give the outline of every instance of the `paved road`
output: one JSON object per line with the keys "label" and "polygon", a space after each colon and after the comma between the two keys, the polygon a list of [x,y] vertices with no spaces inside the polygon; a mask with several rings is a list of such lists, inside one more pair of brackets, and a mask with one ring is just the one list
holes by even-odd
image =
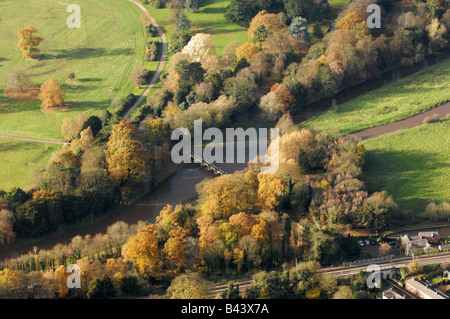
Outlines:
{"label": "paved road", "polygon": [[450,114],[450,102],[447,103],[427,111],[402,120],[371,128],[366,129],[349,135],[354,136],[359,138],[363,140],[395,132],[401,130],[407,129],[422,125],[425,117],[432,117],[435,113],[439,115],[440,119],[444,118],[448,114]]}
{"label": "paved road", "polygon": [[157,31],[161,39],[162,43],[162,52],[158,67],[152,78],[152,80],[143,93],[138,99],[133,106],[129,108],[123,117],[124,120],[129,120],[132,113],[142,102],[147,96],[154,85],[158,80],[164,66],[167,56],[168,49],[168,45],[166,37],[164,33],[145,7],[142,4],[135,0],[127,0],[140,8],[146,16]]}

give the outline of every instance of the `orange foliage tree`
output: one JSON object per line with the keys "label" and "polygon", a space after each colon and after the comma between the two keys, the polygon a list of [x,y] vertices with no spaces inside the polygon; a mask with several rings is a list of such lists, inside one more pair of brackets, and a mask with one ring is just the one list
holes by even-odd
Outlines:
{"label": "orange foliage tree", "polygon": [[137,235],[129,239],[122,249],[122,255],[126,261],[132,261],[136,269],[143,275],[147,275],[160,269],[160,259],[159,261],[160,251],[158,245],[157,230],[156,226],[152,224],[139,229]]}
{"label": "orange foliage tree", "polygon": [[286,24],[286,17],[284,13],[275,14],[267,12],[266,10],[262,10],[253,18],[248,29],[248,39],[252,41],[255,31],[260,25],[264,24],[269,34],[277,32],[287,28]]}
{"label": "orange foliage tree", "polygon": [[258,192],[259,205],[262,210],[271,210],[275,208],[278,204],[278,198],[284,190],[286,186],[285,182],[278,176],[273,174],[258,174],[259,185]]}
{"label": "orange foliage tree", "polygon": [[18,35],[19,39],[18,46],[22,51],[23,58],[33,59],[40,51],[38,48],[39,45],[44,39],[36,35],[39,31],[35,27],[29,26],[26,28],[20,28],[18,31]]}
{"label": "orange foliage tree", "polygon": [[351,11],[353,12],[350,12],[337,23],[336,26],[337,29],[344,29],[349,30],[358,25],[364,25],[366,22],[363,16],[357,12],[355,11]]}
{"label": "orange foliage tree", "polygon": [[54,78],[50,78],[45,82],[41,85],[39,98],[42,102],[41,107],[44,109],[59,107],[65,107],[64,96],[64,91],[60,83]]}
{"label": "orange foliage tree", "polygon": [[121,120],[120,124],[114,125],[110,138],[107,144],[107,148],[105,152],[106,156],[106,161],[108,165],[108,169],[111,179],[120,183],[125,181],[128,177],[133,176],[139,180],[142,174],[145,172],[147,164],[150,158],[150,152],[142,145],[141,136],[134,125],[130,122],[125,120]]}

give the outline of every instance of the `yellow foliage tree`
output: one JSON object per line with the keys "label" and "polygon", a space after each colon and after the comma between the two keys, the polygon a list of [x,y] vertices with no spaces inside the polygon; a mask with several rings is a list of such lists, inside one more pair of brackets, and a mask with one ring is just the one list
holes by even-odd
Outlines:
{"label": "yellow foliage tree", "polygon": [[175,278],[170,286],[167,291],[168,294],[171,299],[205,299],[206,297],[208,286],[208,282],[202,278],[198,273],[192,273],[188,274],[181,275]]}
{"label": "yellow foliage tree", "polygon": [[64,107],[65,105],[64,97],[65,93],[60,83],[54,78],[50,78],[45,82],[41,85],[40,90],[39,98],[42,102],[41,107],[44,109],[59,107]]}
{"label": "yellow foliage tree", "polygon": [[107,144],[107,148],[105,152],[108,169],[111,179],[119,183],[125,181],[130,175],[134,176],[139,180],[140,176],[145,172],[148,163],[150,159],[150,153],[143,145],[141,139],[141,135],[130,121],[123,120],[118,124],[113,126],[111,136]]}
{"label": "yellow foliage tree", "polygon": [[159,261],[160,251],[158,245],[157,231],[156,226],[152,224],[139,229],[137,235],[129,239],[122,249],[122,255],[126,261],[130,261],[134,263],[134,265],[142,275],[147,275],[159,271],[160,267],[160,259]]}
{"label": "yellow foliage tree", "polygon": [[278,198],[286,187],[286,183],[278,176],[274,174],[258,174],[259,185],[258,192],[258,203],[262,210],[271,210],[275,208],[278,204]]}
{"label": "yellow foliage tree", "polygon": [[349,12],[346,16],[339,20],[335,27],[338,29],[343,29],[350,30],[356,26],[359,25],[364,25],[366,22],[363,16],[357,12],[355,11],[351,11],[353,12]]}
{"label": "yellow foliage tree", "polygon": [[244,58],[246,59],[248,63],[251,63],[251,60],[253,56],[259,52],[259,50],[256,44],[246,42],[240,46],[236,49],[236,55],[237,61],[239,61]]}
{"label": "yellow foliage tree", "polygon": [[40,51],[38,48],[39,45],[44,39],[36,35],[39,31],[35,27],[29,26],[26,28],[20,28],[18,31],[18,35],[19,39],[18,46],[22,51],[23,58],[33,59]]}
{"label": "yellow foliage tree", "polygon": [[180,227],[177,227],[169,232],[169,238],[166,242],[164,246],[164,252],[171,262],[179,268],[185,264],[188,250],[187,245],[186,237],[188,233],[188,231]]}

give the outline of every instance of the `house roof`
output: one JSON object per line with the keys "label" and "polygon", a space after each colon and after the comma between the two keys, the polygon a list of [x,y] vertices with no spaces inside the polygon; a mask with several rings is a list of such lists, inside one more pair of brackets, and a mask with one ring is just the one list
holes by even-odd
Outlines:
{"label": "house roof", "polygon": [[424,238],[435,238],[435,237],[439,238],[439,233],[437,232],[428,231],[426,232],[419,232],[418,235],[419,237]]}
{"label": "house roof", "polygon": [[425,283],[421,281],[414,278],[413,278],[406,280],[406,283],[413,287],[413,288],[421,293],[431,299],[448,299],[450,298],[446,295],[435,289],[430,287]]}

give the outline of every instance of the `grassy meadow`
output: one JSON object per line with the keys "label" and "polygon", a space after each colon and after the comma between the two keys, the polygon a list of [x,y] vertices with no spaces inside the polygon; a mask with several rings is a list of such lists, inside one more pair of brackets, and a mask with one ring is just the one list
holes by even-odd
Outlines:
{"label": "grassy meadow", "polygon": [[442,104],[450,100],[450,60],[446,60],[427,69],[421,71],[390,84],[357,97],[348,102],[339,105],[337,111],[330,110],[316,117],[301,124],[301,126],[320,131],[325,130],[335,130],[342,134],[354,132],[367,128],[381,125],[400,120],[425,111]]}
{"label": "grassy meadow", "polygon": [[14,187],[26,187],[32,183],[33,171],[39,168],[47,163],[50,157],[53,152],[61,149],[60,145],[40,143],[30,142],[25,141],[0,138],[1,169],[0,170],[0,189],[9,190]]}
{"label": "grassy meadow", "polygon": [[385,189],[392,195],[401,208],[413,210],[417,214],[423,213],[427,204],[433,199],[440,203],[450,199],[450,159],[449,155],[450,143],[450,120],[447,119],[439,123],[429,124],[366,140],[363,143],[367,151],[367,163],[364,170],[368,190],[371,192]]}
{"label": "grassy meadow", "polygon": [[[112,99],[124,97],[131,92],[140,93],[130,81],[129,76],[136,66],[144,64],[145,46],[146,39],[143,30],[144,18],[139,8],[125,0],[77,1],[81,9],[81,29],[69,29],[65,23],[69,15],[66,11],[68,4],[57,0],[23,0],[19,1],[3,0],[0,5],[0,134],[4,134],[37,138],[61,139],[60,128],[62,121],[65,117],[75,117],[77,113],[84,112],[90,115],[97,115],[109,107]],[[67,105],[66,109],[46,114],[40,110],[40,101],[36,99],[20,100],[9,98],[3,94],[8,76],[14,70],[23,70],[30,76],[33,83],[38,86],[51,77],[56,78],[63,86],[66,94],[65,98]],[[17,30],[30,25],[39,29],[39,36],[45,39],[40,45],[41,55],[38,61],[23,61],[21,52],[17,47]],[[75,72],[77,81],[73,83],[65,83],[68,72]]]}

